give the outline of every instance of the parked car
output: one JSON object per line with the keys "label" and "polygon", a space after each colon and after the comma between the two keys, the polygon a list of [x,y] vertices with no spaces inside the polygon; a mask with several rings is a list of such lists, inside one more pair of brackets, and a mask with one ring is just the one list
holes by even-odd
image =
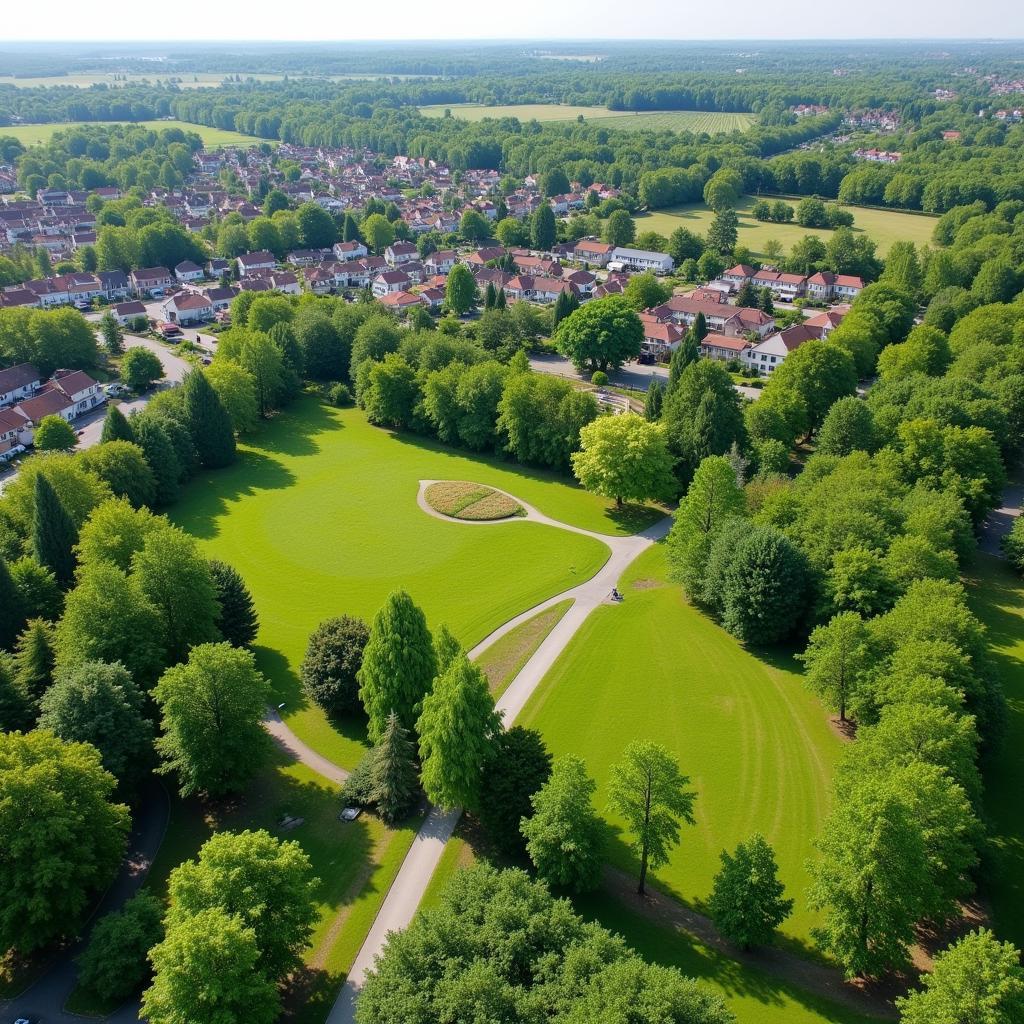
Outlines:
{"label": "parked car", "polygon": [[118,382],[107,384],[104,388],[104,392],[110,397],[114,397],[129,393],[129,389],[125,384]]}
{"label": "parked car", "polygon": [[182,334],[181,329],[176,323],[170,322],[161,322],[158,327],[160,334],[166,338],[178,337]]}

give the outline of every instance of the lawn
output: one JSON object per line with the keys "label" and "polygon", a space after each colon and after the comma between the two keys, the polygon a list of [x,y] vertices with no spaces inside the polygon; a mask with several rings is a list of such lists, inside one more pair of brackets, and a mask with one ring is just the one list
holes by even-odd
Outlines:
{"label": "lawn", "polygon": [[990,644],[1006,695],[1008,710],[1006,731],[997,749],[983,761],[985,789],[985,813],[990,839],[990,849],[980,874],[983,884],[982,891],[991,905],[995,929],[1000,936],[1024,948],[1024,816],[1021,799],[1024,788],[1024,587],[1002,559],[980,553],[971,579],[969,591],[971,606],[988,628]]}
{"label": "lawn", "polygon": [[365,749],[363,729],[357,721],[342,722],[336,729],[304,698],[297,674],[309,635],[322,619],[346,613],[370,620],[391,591],[403,586],[424,609],[433,628],[446,622],[468,649],[517,613],[590,577],[606,560],[609,550],[600,541],[519,519],[492,525],[468,525],[438,520],[419,509],[416,496],[420,479],[465,479],[502,488],[556,518],[607,533],[632,533],[639,524],[617,520],[614,507],[560,477],[457,451],[413,435],[397,435],[369,426],[362,411],[330,409],[307,397],[263,429],[233,467],[202,475],[173,510],[172,518],[199,538],[204,552],[233,564],[253,591],[261,622],[257,645],[258,662],[270,678],[289,724],[311,746],[343,766],[353,767]]}
{"label": "lawn", "polygon": [[[894,242],[904,240],[922,245],[930,242],[936,219],[929,215],[855,207],[846,207],[854,216],[854,231],[867,233],[877,244],[879,256],[884,256]],[[739,223],[738,244],[750,247],[756,257],[762,255],[762,248],[769,239],[775,239],[788,251],[794,243],[808,234],[816,235],[827,242],[832,232],[827,229],[807,229],[794,223],[786,224],[761,223],[749,214],[755,199],[747,197],[738,205]],[[692,204],[639,215],[635,218],[637,233],[652,230],[667,236],[678,227],[682,226],[705,235],[715,214],[703,204]],[[798,200],[786,200],[795,206]]]}
{"label": "lawn", "polygon": [[555,756],[571,752],[582,757],[599,785],[595,803],[614,831],[608,860],[627,871],[637,871],[637,861],[618,832],[623,822],[605,811],[609,769],[632,739],[648,739],[666,745],[677,757],[697,793],[695,827],[686,827],[669,864],[655,872],[657,886],[701,910],[720,864],[720,853],[759,830],[775,848],[782,880],[797,904],[782,931],[797,943],[806,943],[816,919],[805,902],[811,844],[829,808],[831,774],[841,748],[821,705],[805,691],[793,660],[782,653],[759,658],[746,650],[704,614],[687,605],[679,588],[667,583],[663,546],[656,546],[639,558],[624,576],[624,603],[595,610],[539,687],[518,722],[539,729]]}
{"label": "lawn", "polygon": [[[130,123],[146,128],[157,130],[177,128],[198,134],[206,147],[231,146],[253,146],[268,141],[236,132],[175,120],[151,120]],[[13,136],[27,146],[45,143],[58,131],[74,127],[128,122],[111,122],[93,121],[91,122],[73,122],[42,124],[30,124],[0,127],[0,136]]]}
{"label": "lawn", "polygon": [[534,119],[543,122],[574,121],[581,116],[589,123],[618,129],[631,130],[647,129],[702,132],[727,132],[735,130],[746,130],[756,120],[752,114],[691,111],[667,111],[649,112],[615,111],[600,106],[577,106],[557,104],[488,105],[467,103],[463,104],[438,104],[419,107],[420,113],[430,117],[441,117],[450,109],[453,117],[474,121],[490,118],[514,117],[522,121]]}
{"label": "lawn", "polygon": [[500,697],[572,605],[572,599],[567,599],[551,606],[518,625],[496,640],[474,659],[487,678],[490,689],[495,698]]}

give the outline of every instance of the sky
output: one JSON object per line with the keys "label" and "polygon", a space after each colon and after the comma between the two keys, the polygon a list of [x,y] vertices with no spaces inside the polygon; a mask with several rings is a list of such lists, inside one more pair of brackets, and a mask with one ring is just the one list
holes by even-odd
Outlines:
{"label": "sky", "polygon": [[777,4],[759,0],[731,0],[723,5],[700,0],[646,0],[638,5],[616,0],[516,0],[512,5],[495,0],[444,0],[439,4],[418,0],[389,0],[371,5],[350,0],[307,0],[294,9],[279,0],[246,0],[245,4],[187,0],[172,4],[147,4],[132,0],[104,0],[99,5],[73,0],[48,0],[43,18],[33,4],[9,3],[0,32],[0,51],[5,42],[47,39],[62,40],[286,40],[479,39],[703,39],[958,38],[1024,38],[1024,3],[1019,0],[859,0],[855,3],[790,0]]}

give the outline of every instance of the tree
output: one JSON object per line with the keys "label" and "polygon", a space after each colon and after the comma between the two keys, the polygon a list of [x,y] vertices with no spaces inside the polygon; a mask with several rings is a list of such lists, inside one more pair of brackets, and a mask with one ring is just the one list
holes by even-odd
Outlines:
{"label": "tree", "polygon": [[161,379],[164,375],[163,367],[159,359],[154,353],[143,347],[132,347],[122,357],[120,367],[121,379],[136,392],[140,393],[146,390],[157,380]]}
{"label": "tree", "polygon": [[132,442],[115,440],[89,448],[82,452],[79,457],[82,465],[106,483],[115,497],[124,497],[135,507],[152,505],[156,491],[156,479],[140,447]]}
{"label": "tree", "polygon": [[202,791],[216,797],[241,790],[260,767],[269,750],[269,739],[261,724],[270,689],[267,679],[256,669],[252,653],[226,644],[203,644],[192,649],[186,663],[167,669],[152,693],[162,712],[161,726],[163,734],[157,741],[157,748],[164,760],[161,772],[177,771],[182,796]]}
{"label": "tree", "polygon": [[108,309],[100,319],[100,330],[108,355],[117,356],[124,352],[122,331],[116,319]]}
{"label": "tree", "polygon": [[478,243],[487,239],[491,233],[490,223],[484,216],[474,209],[467,209],[462,215],[458,232],[468,241]]}
{"label": "tree", "polygon": [[366,411],[367,419],[373,424],[398,429],[407,428],[413,424],[416,407],[420,395],[415,368],[399,353],[389,353],[380,362],[366,361],[360,365],[360,371],[357,377],[357,394],[360,403]]}
{"label": "tree", "polygon": [[172,504],[178,497],[180,483],[184,475],[184,470],[177,451],[165,425],[166,421],[154,416],[138,416],[134,418],[135,443],[139,446],[152,474],[154,485],[153,506],[160,507]]}
{"label": "tree", "polygon": [[914,925],[921,915],[928,868],[920,825],[909,816],[904,801],[877,779],[869,779],[836,805],[815,845],[822,857],[812,867],[813,882],[808,897],[813,908],[824,911],[825,921],[813,934],[819,946],[838,960],[848,977],[877,975],[907,962],[907,948],[914,935]]}
{"label": "tree", "polygon": [[128,420],[116,405],[108,405],[101,434],[101,443],[120,440],[135,443],[136,439],[134,431]]}
{"label": "tree", "polygon": [[172,871],[169,882],[169,908],[166,921],[168,931],[208,910],[218,910],[252,928],[260,955],[256,971],[277,981],[300,965],[302,951],[308,944],[317,916],[315,901],[319,880],[314,877],[310,859],[297,842],[279,840],[264,830],[235,832],[217,832],[203,844],[196,859],[185,861]]}
{"label": "tree", "polygon": [[922,988],[896,1000],[902,1024],[1010,1024],[1024,1018],[1024,972],[1020,964],[1021,953],[1010,942],[999,942],[991,931],[981,928],[966,935],[935,956],[932,972],[922,975]]}
{"label": "tree", "polygon": [[442,675],[451,667],[454,662],[464,655],[464,649],[447,625],[442,623],[434,636],[433,640],[438,676]]}
{"label": "tree", "polygon": [[15,674],[13,664],[9,658],[0,657],[0,733],[20,731],[26,732],[32,729],[37,711],[27,692]]}
{"label": "tree", "polygon": [[584,426],[580,433],[580,450],[571,456],[573,471],[583,488],[608,498],[614,498],[618,508],[626,501],[642,502],[667,498],[675,488],[672,472],[673,461],[668,449],[663,428],[629,412],[623,414],[602,417]]}
{"label": "tree", "polygon": [[145,716],[143,695],[123,665],[98,662],[85,662],[61,674],[43,696],[40,703],[39,727],[48,730],[63,740],[90,744],[99,751],[104,768],[120,782],[124,792],[131,793],[151,764],[152,728]]}
{"label": "tree", "polygon": [[452,311],[461,316],[469,311],[477,300],[477,287],[471,271],[465,264],[459,263],[452,268],[447,277],[445,298],[446,304]]}
{"label": "tree", "polygon": [[738,237],[738,217],[734,209],[724,208],[716,213],[708,230],[706,241],[707,249],[723,257],[729,257],[736,246]]}
{"label": "tree", "polygon": [[135,552],[131,562],[133,582],[157,610],[163,623],[168,656],[172,663],[183,660],[192,646],[217,638],[216,622],[219,611],[214,580],[208,562],[203,558],[193,537],[179,528],[166,525],[147,534],[141,549]]}
{"label": "tree", "polygon": [[33,442],[38,451],[68,451],[75,447],[77,440],[76,432],[65,419],[58,415],[47,415],[42,418],[34,434]]}
{"label": "tree", "polygon": [[252,377],[258,411],[261,417],[266,418],[279,405],[283,384],[283,361],[280,351],[267,334],[257,332],[248,334],[242,344],[239,354],[239,363]]}
{"label": "tree", "polygon": [[784,887],[777,877],[777,866],[772,848],[761,835],[755,834],[746,842],[738,845],[733,856],[723,850],[721,854],[722,867],[716,876],[709,904],[712,918],[718,931],[727,939],[746,951],[750,946],[771,944],[776,929],[792,910],[793,900],[783,898]]}
{"label": "tree", "polygon": [[74,547],[79,535],[75,525],[49,480],[44,474],[40,473],[35,477],[34,503],[31,530],[32,554],[40,564],[50,569],[63,587],[69,586],[73,579],[75,562]]}
{"label": "tree", "polygon": [[2,554],[0,552],[0,650],[9,649],[14,643],[24,625],[25,619],[20,604],[18,589]]}
{"label": "tree", "polygon": [[738,531],[721,530],[712,545],[704,580],[704,599],[720,613],[724,627],[747,645],[775,644],[791,632],[805,609],[808,586],[808,568],[805,556],[784,534],[772,527],[744,523]]}
{"label": "tree", "polygon": [[764,390],[764,396],[779,390],[789,390],[803,402],[806,409],[811,432],[820,427],[833,404],[841,398],[853,394],[856,388],[857,379],[852,358],[843,348],[825,341],[809,340],[787,356],[785,360],[772,374]]}
{"label": "tree", "polygon": [[0,847],[3,851],[4,898],[0,903],[0,946],[25,954],[44,947],[62,935],[75,934],[96,892],[103,890],[117,871],[129,826],[128,810],[124,805],[110,802],[116,780],[101,765],[99,753],[86,743],[65,743],[46,731],[37,729],[29,733],[0,733]]}
{"label": "tree", "polygon": [[532,213],[530,220],[530,241],[533,248],[542,251],[549,251],[555,242],[556,236],[556,222],[554,213],[549,204],[545,203]]}
{"label": "tree", "polygon": [[146,539],[150,534],[165,527],[166,521],[161,517],[157,517],[147,508],[134,508],[126,498],[110,498],[95,508],[81,529],[77,550],[81,567],[90,567],[106,560],[125,572],[130,569],[132,556],[143,547]]}
{"label": "tree", "polygon": [[712,175],[705,184],[703,191],[704,202],[716,213],[723,210],[735,208],[742,193],[743,181],[741,174],[733,168],[721,168]]}
{"label": "tree", "polygon": [[395,240],[394,226],[381,214],[375,212],[364,220],[361,227],[361,232],[366,242],[377,255],[381,255]]}
{"label": "tree", "polygon": [[552,327],[556,329],[560,322],[570,315],[578,308],[580,304],[575,292],[570,290],[559,291],[554,307],[552,322]]}
{"label": "tree", "polygon": [[236,647],[251,647],[258,632],[258,617],[254,600],[239,572],[233,567],[219,560],[211,559],[208,564],[219,610],[215,620],[217,631],[224,640]]}
{"label": "tree", "polygon": [[392,711],[388,716],[381,741],[375,748],[370,770],[369,785],[369,795],[386,824],[393,825],[405,817],[415,804],[419,789],[417,778],[415,745],[399,722],[397,714]]}
{"label": "tree", "polygon": [[495,712],[486,677],[465,655],[459,655],[434,682],[433,689],[424,696],[417,726],[421,766],[421,782],[428,799],[442,807],[464,806],[473,809],[479,805],[481,769],[493,737],[500,728],[500,717]]}
{"label": "tree", "polygon": [[656,422],[660,419],[665,395],[665,388],[660,379],[653,377],[644,398],[644,417],[650,422]]}
{"label": "tree", "polygon": [[205,468],[223,468],[235,460],[235,441],[232,421],[224,405],[203,372],[196,369],[186,374],[182,386],[184,422],[192,439],[199,463]]}
{"label": "tree", "polygon": [[120,910],[108,913],[99,919],[90,935],[88,947],[78,958],[78,982],[86,989],[108,1003],[125,1001],[138,992],[149,976],[148,952],[164,937],[163,923],[164,907],[162,901],[150,892],[141,891],[127,901]]}
{"label": "tree", "polygon": [[[249,432],[255,428],[259,417],[255,378],[251,372],[239,363],[225,359],[218,359],[203,370],[204,374],[226,410],[230,419],[234,432],[239,434]],[[324,317],[322,321],[333,336],[334,330],[330,321]]]}
{"label": "tree", "polygon": [[728,458],[724,455],[706,457],[700,464],[687,491],[674,516],[674,521],[666,542],[666,552],[672,578],[682,584],[691,598],[698,599],[702,591],[705,571],[715,537],[720,528],[729,518],[743,515],[747,509],[744,492],[737,482],[735,472]]}
{"label": "tree", "polygon": [[546,198],[567,194],[570,190],[570,182],[568,177],[562,169],[557,167],[547,171],[541,176],[540,185],[542,193]]}
{"label": "tree", "polygon": [[660,305],[668,301],[672,294],[671,287],[659,281],[651,271],[631,276],[624,293],[626,301],[633,309],[639,311]]}
{"label": "tree", "polygon": [[300,671],[300,676],[306,693],[331,717],[361,710],[358,674],[362,663],[364,650],[369,638],[369,629],[361,619],[349,616],[327,619],[320,624],[310,637]]}
{"label": "tree", "polygon": [[424,614],[406,592],[400,590],[392,593],[374,618],[357,677],[360,685],[359,695],[368,716],[368,734],[372,742],[378,742],[383,735],[388,715],[395,710],[404,728],[413,729],[420,715],[423,698],[429,692],[436,673],[436,657]]}
{"label": "tree", "polygon": [[151,1024],[273,1024],[280,1014],[280,998],[275,981],[262,974],[257,968],[260,956],[254,930],[246,927],[240,919],[215,907],[177,922],[150,952],[154,975],[152,984],[143,994],[142,1013]]}
{"label": "tree", "polygon": [[872,452],[875,447],[875,434],[873,414],[865,401],[852,395],[836,400],[826,414],[819,433],[816,451],[826,455],[845,456],[854,451]]}
{"label": "tree", "polygon": [[810,689],[830,706],[838,710],[841,723],[845,722],[848,705],[856,703],[859,691],[864,684],[867,671],[873,667],[874,660],[870,650],[868,632],[864,621],[857,612],[847,611],[834,616],[826,625],[816,627],[812,633],[806,651],[797,657],[806,665],[806,682]]}
{"label": "tree", "polygon": [[481,797],[478,815],[491,840],[499,850],[508,855],[522,854],[525,848],[519,822],[531,815],[531,798],[550,779],[552,759],[539,733],[519,726],[513,727],[494,736],[481,769]]}
{"label": "tree", "polygon": [[337,239],[337,228],[333,219],[328,212],[315,202],[309,201],[299,206],[296,212],[296,216],[301,242],[305,247],[313,249],[326,249],[331,247]]}
{"label": "tree", "polygon": [[9,566],[9,571],[17,593],[16,610],[24,621],[30,618],[43,618],[49,621],[55,620],[59,617],[63,604],[63,594],[52,571],[41,565],[30,556],[24,556]]}
{"label": "tree", "polygon": [[700,342],[691,328],[685,333],[678,346],[672,352],[669,363],[669,376],[666,391],[666,395],[675,389],[684,370],[692,363],[696,362],[699,357],[699,348]]}
{"label": "tree", "polygon": [[639,355],[643,339],[643,326],[636,313],[620,295],[592,300],[560,322],[554,337],[559,353],[570,358],[578,370],[602,370],[617,369],[624,362]]}
{"label": "tree", "polygon": [[541,878],[551,883],[568,887],[578,892],[594,888],[599,880],[603,839],[603,826],[592,807],[592,797],[597,785],[587,774],[583,760],[567,754],[554,762],[549,779],[531,798],[532,816],[523,818],[520,826],[530,858]]}
{"label": "tree", "polygon": [[680,821],[694,825],[693,808],[696,793],[685,788],[691,780],[680,773],[678,765],[664,747],[648,741],[631,743],[624,752],[624,761],[612,767],[609,791],[609,808],[625,819],[627,828],[633,835],[633,848],[641,860],[638,893],[644,895],[648,866],[659,867],[668,862],[670,848],[679,842]]}
{"label": "tree", "polygon": [[635,223],[627,210],[621,209],[614,211],[608,218],[605,225],[604,233],[605,241],[613,246],[622,247],[628,246],[633,242],[635,235]]}

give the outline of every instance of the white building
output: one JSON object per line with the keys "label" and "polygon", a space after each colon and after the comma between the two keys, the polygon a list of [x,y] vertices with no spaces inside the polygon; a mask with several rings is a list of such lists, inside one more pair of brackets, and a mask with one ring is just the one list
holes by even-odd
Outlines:
{"label": "white building", "polygon": [[674,268],[674,261],[670,255],[663,253],[620,247],[616,247],[610,255],[609,265],[616,263],[621,264],[624,269],[639,271],[652,271],[657,274],[663,274],[670,273]]}

